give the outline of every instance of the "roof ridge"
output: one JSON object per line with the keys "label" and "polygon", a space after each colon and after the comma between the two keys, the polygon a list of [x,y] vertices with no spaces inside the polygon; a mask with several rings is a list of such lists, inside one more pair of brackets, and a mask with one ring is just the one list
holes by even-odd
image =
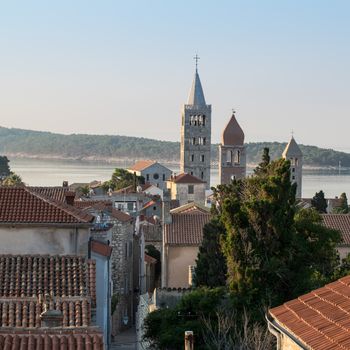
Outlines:
{"label": "roof ridge", "polygon": [[[71,206],[65,203],[60,202],[52,198],[48,197],[43,194],[30,190],[30,188],[24,186],[24,190],[30,194],[44,201],[50,205],[62,210],[67,214],[70,215],[76,219],[80,221],[85,221],[83,222],[89,223],[93,220],[93,216],[87,213],[85,213],[81,211],[77,208],[73,206]],[[85,216],[90,217],[90,221],[82,217]],[[74,213],[75,210],[78,213]],[[78,215],[81,214],[81,216]]]}

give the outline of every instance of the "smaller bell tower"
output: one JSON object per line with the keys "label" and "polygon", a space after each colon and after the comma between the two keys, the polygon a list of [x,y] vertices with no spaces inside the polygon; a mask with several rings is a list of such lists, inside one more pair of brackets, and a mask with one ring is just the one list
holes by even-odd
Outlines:
{"label": "smaller bell tower", "polygon": [[290,162],[291,182],[297,184],[296,193],[296,198],[302,198],[302,174],[303,158],[303,154],[295,140],[293,134],[291,139],[287,145],[282,155],[284,159],[289,160]]}
{"label": "smaller bell tower", "polygon": [[235,116],[235,111],[233,111],[232,115],[222,134],[221,144],[219,146],[219,170],[220,184],[228,184],[235,179],[243,179],[246,175],[246,150],[244,144],[244,133]]}

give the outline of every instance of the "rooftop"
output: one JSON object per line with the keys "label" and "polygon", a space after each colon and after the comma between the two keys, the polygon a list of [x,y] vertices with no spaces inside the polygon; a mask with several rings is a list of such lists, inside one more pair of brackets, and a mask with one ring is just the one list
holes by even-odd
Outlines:
{"label": "rooftop", "polygon": [[350,349],[350,276],[346,276],[321,288],[317,289],[294,300],[287,302],[280,306],[269,310],[269,314],[273,319],[273,323],[277,323],[281,327],[293,336],[307,348],[312,350],[341,349]]}
{"label": "rooftop", "polygon": [[350,214],[322,214],[322,216],[323,222],[325,226],[332,229],[337,230],[341,233],[342,243],[344,245],[350,245]]}
{"label": "rooftop", "polygon": [[205,224],[209,222],[211,217],[210,212],[207,208],[201,206],[195,203],[190,203],[175,209],[171,210],[172,222],[164,225],[164,240],[165,244],[174,245],[196,246],[201,244],[203,237],[203,228]]}
{"label": "rooftop", "polygon": [[154,164],[158,162],[150,160],[149,160],[141,160],[139,161],[138,161],[132,166],[127,170],[137,171],[141,171],[144,170]]}
{"label": "rooftop", "polygon": [[167,181],[171,181],[175,183],[194,184],[200,183],[204,183],[206,182],[200,179],[199,178],[187,173],[181,173],[181,174],[173,176],[171,176],[171,178]]}
{"label": "rooftop", "polygon": [[30,188],[22,187],[0,187],[0,224],[8,224],[25,223],[30,224],[34,223],[59,224],[88,224],[92,222],[94,217],[70,205],[61,202],[46,196],[44,194]]}

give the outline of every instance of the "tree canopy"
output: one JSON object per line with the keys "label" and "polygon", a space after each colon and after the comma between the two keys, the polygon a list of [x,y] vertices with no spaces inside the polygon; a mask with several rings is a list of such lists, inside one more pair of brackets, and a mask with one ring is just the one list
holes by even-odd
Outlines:
{"label": "tree canopy", "polygon": [[318,192],[317,192],[311,200],[311,203],[312,207],[316,209],[319,213],[327,213],[327,208],[328,206],[327,201],[326,201],[324,192],[321,190]]}

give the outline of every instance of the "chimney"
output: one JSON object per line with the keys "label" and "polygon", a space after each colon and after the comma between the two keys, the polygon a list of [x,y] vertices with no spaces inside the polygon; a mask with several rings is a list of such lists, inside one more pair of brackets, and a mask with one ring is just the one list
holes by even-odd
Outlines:
{"label": "chimney", "polygon": [[40,315],[41,323],[41,327],[51,328],[54,327],[62,327],[63,325],[63,316],[61,311],[59,310],[54,310],[53,307],[53,299],[52,295],[46,294],[45,296],[39,295],[39,298],[38,302],[42,304],[44,310]]}
{"label": "chimney", "polygon": [[164,190],[163,200],[162,205],[162,216],[163,224],[168,224],[172,222],[172,220],[170,212],[170,200],[171,202],[170,194],[170,190]]}
{"label": "chimney", "polygon": [[64,188],[68,188],[68,181],[63,181],[62,187]]}
{"label": "chimney", "polygon": [[63,325],[63,316],[61,311],[59,310],[46,310],[40,314],[41,322],[41,327],[51,328],[54,327],[62,327]]}
{"label": "chimney", "polygon": [[71,191],[66,191],[65,194],[65,198],[66,204],[73,206],[74,206],[75,194],[75,192]]}

